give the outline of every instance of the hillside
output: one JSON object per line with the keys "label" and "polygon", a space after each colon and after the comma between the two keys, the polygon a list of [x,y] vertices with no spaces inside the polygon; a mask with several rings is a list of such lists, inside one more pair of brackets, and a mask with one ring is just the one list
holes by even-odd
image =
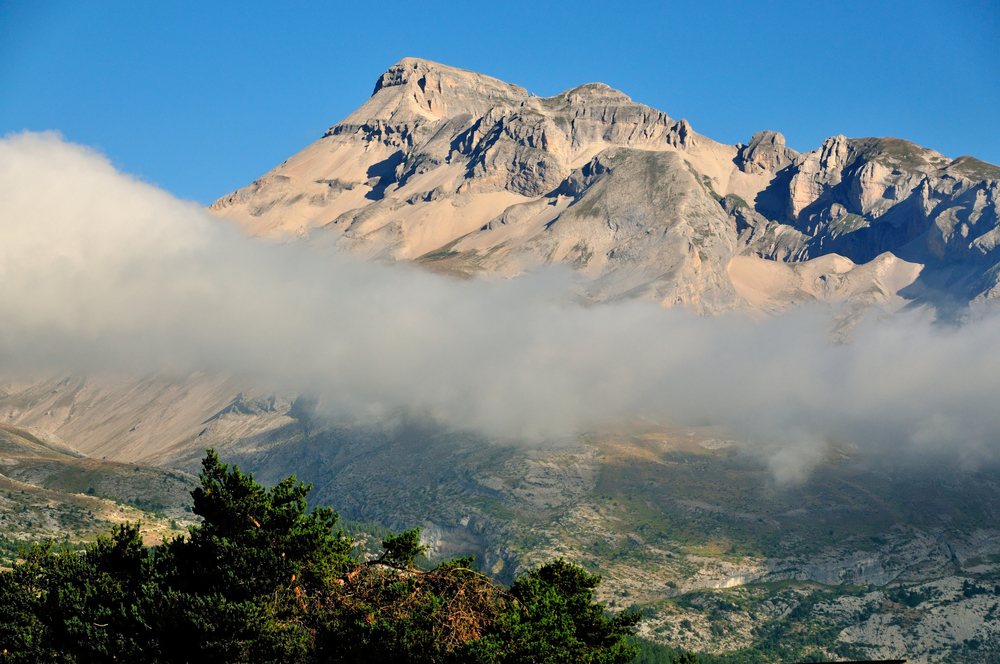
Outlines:
{"label": "hillside", "polygon": [[183,473],[145,466],[89,458],[73,450],[43,430],[0,425],[0,566],[9,565],[25,544],[51,539],[61,545],[77,547],[108,531],[110,525],[139,521],[143,524],[141,535],[148,544],[158,544],[166,536],[179,534],[193,519],[190,509],[190,491],[194,485],[193,478]]}
{"label": "hillside", "polygon": [[[816,643],[832,654],[848,646],[856,658],[975,661],[1000,647],[1000,628],[993,618],[1000,602],[993,589],[1000,581],[1000,493],[993,466],[969,473],[950,463],[915,464],[874,458],[847,447],[832,447],[807,481],[791,485],[777,484],[765,457],[754,456],[713,428],[675,428],[636,423],[589,432],[572,441],[531,449],[403,418],[379,423],[327,426],[304,417],[282,430],[225,445],[224,453],[271,484],[293,467],[301,478],[315,483],[316,499],[353,519],[381,523],[395,529],[420,525],[434,557],[475,554],[482,568],[505,581],[542,562],[564,555],[605,578],[599,597],[615,611],[633,607],[646,615],[641,634],[653,640],[702,652],[740,652],[751,661],[796,661]],[[193,470],[197,454],[174,462]]]}

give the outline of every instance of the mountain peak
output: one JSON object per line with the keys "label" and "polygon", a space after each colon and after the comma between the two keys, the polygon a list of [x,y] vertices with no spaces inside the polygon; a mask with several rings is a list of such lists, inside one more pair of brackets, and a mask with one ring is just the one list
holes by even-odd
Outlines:
{"label": "mountain peak", "polygon": [[598,100],[606,102],[621,103],[631,103],[633,99],[624,93],[604,83],[596,82],[581,85],[566,91],[557,96],[557,98],[577,99]]}
{"label": "mountain peak", "polygon": [[415,125],[464,114],[481,115],[498,105],[517,106],[530,96],[524,88],[484,75],[422,59],[407,57],[386,70],[378,79],[371,97],[366,103],[327,133],[341,133],[345,130],[353,131],[374,121],[384,123],[390,126]]}
{"label": "mountain peak", "polygon": [[[1000,299],[1000,188],[1000,168],[966,157],[954,160],[901,139],[831,137],[811,152],[797,153],[776,130],[756,132],[747,144],[723,145],[695,133],[686,119],[676,120],[602,83],[582,84],[550,97],[538,97],[496,78],[422,59],[404,58],[380,75],[370,99],[324,137],[251,184],[217,201],[212,211],[241,222],[253,234],[291,233],[384,260],[407,260],[462,275],[481,273],[512,276],[554,261],[573,265],[588,281],[586,297],[599,300],[638,296],[667,305],[685,303],[706,314],[734,307],[780,308],[803,297],[854,297],[859,303],[886,302],[894,306],[924,291],[909,288],[918,273],[903,267],[886,283],[882,267],[864,268],[840,287],[814,290],[791,267],[772,283],[769,259],[802,261],[837,254],[860,268],[886,252],[928,269],[920,275],[965,265],[963,292],[953,289],[940,297],[970,300],[980,296]],[[753,289],[781,281],[780,295],[762,297]],[[731,280],[726,266],[738,255],[757,257],[743,262]],[[936,297],[937,282],[929,283],[926,297]]]}
{"label": "mountain peak", "polygon": [[451,81],[450,87],[467,87],[492,89],[521,97],[527,97],[527,91],[523,88],[485,75],[420,58],[406,57],[387,69],[378,79],[374,88],[373,95],[386,88],[412,85],[426,89],[428,77],[434,81],[443,80]]}

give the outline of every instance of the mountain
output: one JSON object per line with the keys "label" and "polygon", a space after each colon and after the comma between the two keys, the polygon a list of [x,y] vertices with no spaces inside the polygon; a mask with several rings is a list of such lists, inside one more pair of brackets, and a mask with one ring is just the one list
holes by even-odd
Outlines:
{"label": "mountain", "polygon": [[797,302],[819,300],[878,303],[892,310],[911,302],[937,307],[940,315],[957,316],[971,303],[997,297],[1000,168],[969,157],[952,159],[896,138],[828,138],[819,149],[801,154],[787,147],[781,133],[757,132],[747,144],[723,145],[693,131],[692,127],[603,84],[587,84],[546,99],[487,76],[407,57],[379,77],[371,98],[317,141],[249,185],[217,200],[209,210],[239,223],[253,235],[301,238],[323,247],[357,252],[378,261],[413,261],[449,273],[513,276],[556,262],[572,266],[585,281],[580,293],[595,302],[634,297],[711,314],[735,308],[775,311]]}
{"label": "mountain", "polygon": [[[915,467],[894,459],[874,459],[832,440],[808,483],[777,485],[766,461],[711,427],[680,428],[634,420],[612,424],[540,446],[497,440],[401,412],[351,421],[329,421],[306,395],[263,395],[234,379],[198,373],[186,376],[65,376],[0,384],[0,518],[18,538],[63,532],[42,519],[58,501],[93,512],[101,494],[144,505],[161,502],[183,519],[179,496],[208,446],[270,485],[292,474],[315,485],[309,501],[333,506],[346,518],[398,529],[420,525],[435,557],[474,554],[484,570],[503,580],[552,557],[566,556],[605,576],[601,597],[613,609],[642,610],[645,637],[701,651],[742,653],[743,661],[800,661],[820,649],[828,658],[905,657],[917,661],[988,661],[1000,648],[1000,491],[992,465],[968,471],[944,463]],[[723,145],[603,84],[588,84],[547,99],[489,77],[408,58],[382,74],[369,101],[311,145],[253,183],[213,203],[211,213],[237,221],[251,235],[308,243],[320,251],[354,252],[376,261],[408,261],[460,279],[479,274],[511,278],[555,263],[576,270],[581,297],[596,303],[633,297],[710,314],[733,310],[769,315],[809,301],[846,303],[848,311],[929,305],[943,318],[961,318],[971,306],[992,305],[997,296],[998,168],[966,156],[953,160],[898,139],[832,137],[814,152],[797,153],[775,132],[758,132],[744,145]]]}

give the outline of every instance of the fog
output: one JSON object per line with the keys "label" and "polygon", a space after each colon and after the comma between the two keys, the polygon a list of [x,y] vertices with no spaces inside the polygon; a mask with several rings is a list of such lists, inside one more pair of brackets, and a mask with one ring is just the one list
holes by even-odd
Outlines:
{"label": "fog", "polygon": [[995,404],[1000,384],[1000,320],[986,317],[957,329],[934,326],[923,311],[860,324],[846,345],[831,344],[829,310],[804,308],[758,322],[738,313],[709,318],[639,302],[583,307],[573,295],[572,274],[558,269],[510,281],[460,281],[429,274],[413,266],[366,263],[348,254],[322,253],[301,243],[282,244],[249,239],[230,223],[213,218],[197,206],[119,172],[103,156],[51,134],[24,133],[0,140],[0,376],[61,372],[179,373],[202,370],[236,375],[267,390],[312,393],[332,415],[364,418],[402,408],[429,414],[451,426],[476,429],[489,435],[536,441],[557,438],[616,418],[641,416],[665,423],[710,422],[723,425],[767,455],[779,481],[802,478],[830,442],[907,455],[946,455],[968,466],[992,459],[1000,452],[1000,421]]}

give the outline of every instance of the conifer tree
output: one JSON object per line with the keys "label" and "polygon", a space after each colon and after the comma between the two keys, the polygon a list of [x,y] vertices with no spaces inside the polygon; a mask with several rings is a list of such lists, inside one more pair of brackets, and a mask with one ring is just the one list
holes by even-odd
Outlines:
{"label": "conifer tree", "polygon": [[505,664],[536,663],[627,664],[637,652],[625,640],[638,620],[637,614],[608,617],[593,596],[600,579],[561,559],[521,576],[508,590],[473,568],[473,557],[444,562],[429,570],[415,568],[415,561],[426,553],[418,528],[384,538],[382,556],[365,561],[351,556],[353,541],[337,528],[338,515],[328,508],[308,509],[306,497],[312,487],[289,477],[268,490],[208,449],[193,497],[194,511],[203,521],[184,535],[152,549],[143,547],[139,524],[116,526],[83,552],[57,551],[52,543],[31,546],[12,570],[0,573],[0,662],[264,663],[364,662]]}

